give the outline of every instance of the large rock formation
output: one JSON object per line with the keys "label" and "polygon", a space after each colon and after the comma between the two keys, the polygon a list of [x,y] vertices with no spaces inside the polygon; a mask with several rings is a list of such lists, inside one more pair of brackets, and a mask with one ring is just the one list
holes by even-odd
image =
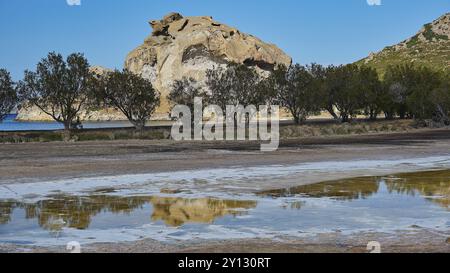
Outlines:
{"label": "large rock formation", "polygon": [[183,77],[192,77],[200,82],[204,81],[206,70],[218,66],[226,65],[230,62],[238,63],[256,67],[260,71],[270,71],[280,64],[287,66],[291,65],[292,59],[276,46],[272,44],[268,44],[253,36],[241,32],[237,29],[218,22],[207,16],[199,17],[184,17],[176,12],[167,15],[161,20],[150,21],[153,32],[144,42],[145,43],[132,51],[126,58],[125,67],[131,71],[151,80],[154,85],[162,94],[162,102],[158,113],[163,114],[169,112],[169,105],[166,98],[174,81]]}
{"label": "large rock formation", "polygon": [[[183,77],[192,77],[201,83],[204,79],[206,70],[219,66],[225,66],[230,62],[244,64],[255,67],[261,72],[273,70],[278,64],[289,66],[292,62],[291,58],[273,44],[268,44],[251,35],[245,34],[234,28],[215,21],[210,17],[184,17],[176,12],[167,15],[161,20],[150,21],[153,33],[145,40],[143,44],[128,54],[125,63],[125,68],[150,80],[161,94],[161,105],[153,119],[167,119],[170,108],[166,98],[174,81]],[[126,119],[120,112],[109,109],[98,111],[83,112],[80,117],[84,120],[121,120]],[[51,120],[51,118],[34,107],[20,110],[18,120]],[[108,70],[99,66],[91,69],[98,74],[103,74]]]}
{"label": "large rock formation", "polygon": [[382,75],[389,65],[394,65],[408,63],[413,63],[419,65],[424,65],[439,70],[450,72],[450,13],[447,13],[432,22],[423,26],[416,35],[403,41],[396,45],[386,47],[381,51],[377,53],[372,53],[366,58],[358,62],[358,64],[364,64],[376,68]]}

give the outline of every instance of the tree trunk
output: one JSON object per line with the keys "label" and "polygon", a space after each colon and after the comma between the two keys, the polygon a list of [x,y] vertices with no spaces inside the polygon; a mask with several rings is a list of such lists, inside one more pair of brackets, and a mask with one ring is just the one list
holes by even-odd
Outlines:
{"label": "tree trunk", "polygon": [[393,120],[394,118],[394,116],[392,112],[385,112],[385,119],[388,120]]}
{"label": "tree trunk", "polygon": [[71,140],[71,132],[72,128],[71,126],[71,122],[67,121],[63,123],[64,127],[63,136],[63,141],[67,141],[66,142]]}
{"label": "tree trunk", "polygon": [[348,123],[349,121],[349,115],[347,114],[341,114],[341,117],[342,123]]}
{"label": "tree trunk", "polygon": [[135,130],[142,133],[144,131],[145,127],[145,121],[144,123],[140,122],[136,122],[134,123],[135,129]]}
{"label": "tree trunk", "polygon": [[372,110],[370,111],[370,115],[369,119],[372,121],[378,120],[377,119],[378,114],[377,111]]}
{"label": "tree trunk", "polygon": [[334,112],[333,106],[329,106],[328,108],[327,106],[327,110],[334,119],[337,120],[339,119],[338,115]]}
{"label": "tree trunk", "polygon": [[407,114],[406,112],[407,111],[403,109],[403,107],[399,110],[399,114],[398,112],[400,119],[405,119]]}

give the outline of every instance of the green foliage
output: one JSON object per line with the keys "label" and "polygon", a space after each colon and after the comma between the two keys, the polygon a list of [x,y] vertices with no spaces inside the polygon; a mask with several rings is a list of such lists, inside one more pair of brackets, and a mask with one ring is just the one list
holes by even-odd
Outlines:
{"label": "green foliage", "polygon": [[322,67],[314,64],[308,67],[305,67],[297,64],[288,68],[282,67],[275,71],[269,79],[271,92],[269,93],[276,94],[276,99],[281,105],[289,110],[295,121],[298,124],[306,120],[308,116],[309,116],[320,111],[321,106],[320,101],[322,100],[323,96],[322,92],[323,80],[321,73]]}
{"label": "green foliage", "polygon": [[98,80],[96,85],[97,95],[97,101],[103,101],[105,105],[113,107],[121,111],[134,126],[138,130],[142,130],[145,126],[146,121],[150,119],[152,115],[160,103],[160,95],[153,87],[150,81],[138,76],[127,70],[120,71],[116,70],[116,71],[109,73],[99,80]]}
{"label": "green foliage", "polygon": [[226,109],[226,105],[244,105],[242,106],[265,104],[266,97],[263,91],[262,80],[254,68],[251,68],[241,64],[229,64],[226,68],[220,67],[206,71],[206,84],[209,90],[209,103],[220,106],[222,109]]}
{"label": "green foliage", "polygon": [[204,99],[207,98],[207,94],[195,79],[183,77],[181,80],[176,80],[173,84],[170,92],[168,98],[170,102],[174,105],[185,105],[190,109],[191,113],[191,120],[195,120],[193,118],[195,113],[194,100],[197,97]]}
{"label": "green foliage", "polygon": [[361,68],[356,65],[345,65],[347,66],[331,67],[327,70],[326,83],[326,89],[328,108],[335,107],[339,112],[340,118],[342,122],[347,122],[359,113],[365,107],[364,103],[371,104],[371,110],[374,110],[373,103],[376,100],[375,95],[369,94],[378,92],[378,78],[375,72],[368,68]]}
{"label": "green foliage", "polygon": [[416,35],[410,39],[407,43],[407,47],[410,48],[415,46],[419,44],[419,35]]}
{"label": "green foliage", "polygon": [[449,64],[450,60],[450,41],[448,36],[439,34],[433,31],[433,27],[443,28],[446,21],[435,21],[435,22],[424,25],[423,30],[406,41],[394,46],[387,47],[380,52],[373,56],[359,61],[355,64],[362,65],[367,65],[378,70],[381,76],[385,74],[389,66],[403,65],[408,64],[413,64],[417,66],[426,66],[434,70],[450,73],[450,68]]}
{"label": "green foliage", "polygon": [[76,129],[80,124],[79,114],[81,110],[89,104],[90,93],[92,92],[92,82],[93,76],[89,70],[89,64],[82,54],[76,53],[69,55],[65,61],[62,55],[52,52],[38,63],[35,72],[29,71],[25,71],[25,75],[23,80],[19,82],[19,91],[21,98],[29,104],[34,105],[42,111],[50,116],[56,121],[63,124],[66,130]]}
{"label": "green foliage", "polygon": [[45,142],[62,141],[63,139],[63,134],[60,132],[36,132],[14,133],[10,133],[6,132],[0,134],[0,143],[15,143],[38,142]]}
{"label": "green foliage", "polygon": [[411,65],[390,66],[385,76],[385,84],[389,91],[390,99],[389,104],[396,113],[401,117],[412,117],[418,120],[432,119],[437,122],[448,124],[448,117],[450,113],[449,74],[438,72],[426,67],[419,67]]}
{"label": "green foliage", "polygon": [[16,105],[18,100],[15,85],[10,76],[9,72],[4,69],[0,69],[0,122],[11,112]]}
{"label": "green foliage", "polygon": [[[229,69],[212,70],[208,72],[209,87],[212,91],[210,102],[224,107],[228,104],[250,104],[256,101],[275,102],[279,104],[290,112],[296,123],[302,123],[309,116],[326,109],[336,118],[346,123],[359,114],[364,114],[371,120],[375,120],[382,112],[388,120],[397,116],[401,118],[432,119],[447,123],[450,106],[448,90],[448,75],[425,67],[416,66],[412,64],[388,66],[383,82],[375,69],[369,66],[359,65],[331,66],[326,68],[316,64],[305,66],[296,64],[289,67],[279,67],[267,78],[258,79],[241,75],[242,78],[237,78],[236,67]],[[256,79],[245,81],[252,84],[239,86],[235,83],[241,83],[244,79]],[[245,95],[239,98],[237,94]],[[185,86],[182,90],[188,90]]]}
{"label": "green foliage", "polygon": [[425,28],[425,32],[423,34],[425,38],[429,41],[433,41],[433,39],[440,40],[448,40],[448,37],[444,35],[439,35],[434,32],[433,32],[432,28],[432,24],[430,23],[431,24],[427,24],[423,27]]}
{"label": "green foliage", "polygon": [[[141,140],[156,140],[167,139],[170,135],[170,129],[153,128],[148,130],[138,131],[131,129],[98,129],[78,130],[72,133],[70,140],[73,141],[99,141],[122,140],[138,139]],[[0,132],[0,143],[17,143],[40,142],[52,142],[65,140],[65,136],[64,132],[58,131],[37,131],[33,132]]]}

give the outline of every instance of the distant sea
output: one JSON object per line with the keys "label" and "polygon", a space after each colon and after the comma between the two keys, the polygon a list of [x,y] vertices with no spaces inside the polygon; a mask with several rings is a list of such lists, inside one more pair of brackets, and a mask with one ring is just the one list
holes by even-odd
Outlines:
{"label": "distant sea", "polygon": [[[63,129],[62,125],[56,122],[32,122],[16,121],[17,114],[9,114],[3,122],[0,122],[0,131],[47,131]],[[108,128],[112,128],[133,127],[130,123],[126,121],[106,121],[102,122],[89,122],[83,123],[83,128],[88,129]]]}

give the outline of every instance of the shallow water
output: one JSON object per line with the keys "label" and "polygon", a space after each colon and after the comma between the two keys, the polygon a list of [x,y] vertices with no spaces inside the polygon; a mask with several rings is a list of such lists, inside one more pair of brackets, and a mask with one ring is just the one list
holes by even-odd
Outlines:
{"label": "shallow water", "polygon": [[325,182],[292,188],[261,192],[255,194],[225,195],[221,198],[186,193],[164,194],[122,193],[120,189],[110,188],[97,189],[83,194],[52,194],[36,199],[30,198],[0,200],[0,241],[19,244],[60,245],[75,240],[82,243],[132,241],[147,238],[164,241],[179,240],[208,239],[269,238],[280,236],[306,236],[332,232],[350,233],[357,232],[385,232],[406,231],[418,229],[430,229],[445,234],[450,232],[450,170],[395,175],[386,177],[366,177]]}

